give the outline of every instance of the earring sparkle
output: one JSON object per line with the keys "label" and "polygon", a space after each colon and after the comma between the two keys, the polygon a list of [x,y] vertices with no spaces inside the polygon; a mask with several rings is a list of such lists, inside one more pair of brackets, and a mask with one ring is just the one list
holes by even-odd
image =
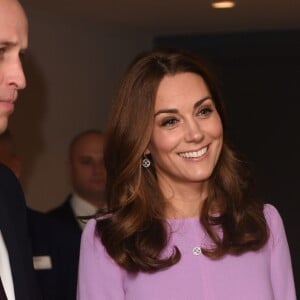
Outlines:
{"label": "earring sparkle", "polygon": [[145,168],[149,168],[151,164],[150,160],[146,157],[144,157],[142,161],[142,166]]}

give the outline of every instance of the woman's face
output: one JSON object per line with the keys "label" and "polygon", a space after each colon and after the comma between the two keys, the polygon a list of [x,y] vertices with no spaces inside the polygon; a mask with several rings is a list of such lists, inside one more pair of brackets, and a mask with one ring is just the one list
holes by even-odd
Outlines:
{"label": "woman's face", "polygon": [[181,73],[174,75],[168,75],[163,78],[159,85],[155,101],[155,109],[154,122],[152,136],[148,148],[151,154],[156,171],[159,180],[166,180],[171,184],[204,182],[210,177],[216,165],[221,151],[223,139],[223,130],[221,120],[205,82],[202,77],[194,73]]}

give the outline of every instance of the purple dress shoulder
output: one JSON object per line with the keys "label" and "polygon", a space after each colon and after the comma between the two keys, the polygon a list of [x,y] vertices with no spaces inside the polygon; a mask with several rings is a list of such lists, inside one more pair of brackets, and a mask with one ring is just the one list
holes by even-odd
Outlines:
{"label": "purple dress shoulder", "polygon": [[107,253],[95,231],[96,221],[90,219],[82,235],[79,268],[79,274],[77,300],[159,300],[169,299],[174,300],[289,300],[296,300],[292,268],[287,240],[281,217],[273,206],[267,204],[264,209],[265,215],[270,231],[270,236],[266,245],[260,250],[255,252],[251,251],[239,256],[227,255],[218,260],[209,259],[201,253],[201,247],[207,246],[207,237],[197,218],[179,219],[168,220],[172,232],[171,239],[164,254],[170,254],[175,244],[179,249],[182,255],[181,260],[175,265],[161,271],[150,274],[142,272],[131,274],[119,267]]}

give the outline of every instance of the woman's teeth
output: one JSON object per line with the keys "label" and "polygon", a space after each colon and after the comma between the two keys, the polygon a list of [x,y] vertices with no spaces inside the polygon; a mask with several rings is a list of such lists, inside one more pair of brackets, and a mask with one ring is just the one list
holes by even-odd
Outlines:
{"label": "woman's teeth", "polygon": [[198,151],[189,152],[185,152],[178,154],[182,157],[187,158],[200,158],[202,156],[207,152],[208,148],[209,147],[205,147],[203,148]]}

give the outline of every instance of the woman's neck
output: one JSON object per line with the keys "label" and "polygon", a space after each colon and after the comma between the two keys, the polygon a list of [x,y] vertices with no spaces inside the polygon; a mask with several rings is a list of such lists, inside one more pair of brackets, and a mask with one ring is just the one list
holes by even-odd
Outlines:
{"label": "woman's neck", "polygon": [[201,212],[204,201],[207,196],[207,189],[208,183],[176,183],[169,184],[171,183],[165,181],[163,182],[159,182],[159,185],[166,201],[166,218],[186,218],[199,216]]}

